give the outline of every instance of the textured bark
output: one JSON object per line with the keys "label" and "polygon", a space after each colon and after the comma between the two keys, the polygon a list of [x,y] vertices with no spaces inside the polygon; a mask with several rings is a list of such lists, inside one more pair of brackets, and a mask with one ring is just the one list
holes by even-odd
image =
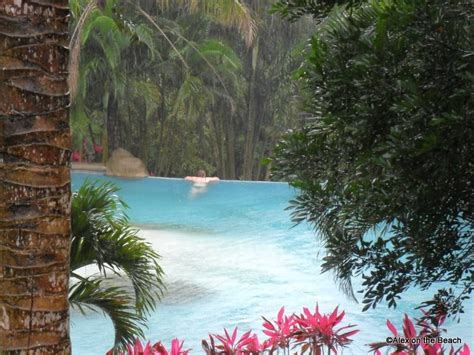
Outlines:
{"label": "textured bark", "polygon": [[111,154],[115,149],[119,148],[119,135],[120,129],[119,125],[118,108],[118,102],[114,94],[115,93],[110,93],[107,111],[107,131],[108,153]]}
{"label": "textured bark", "polygon": [[0,0],[0,353],[24,354],[70,354],[68,299],[70,224],[70,147],[71,143],[68,119],[69,96],[67,83],[68,43],[68,0]]}
{"label": "textured bark", "polygon": [[232,114],[231,114],[228,121],[227,121],[225,126],[226,134],[226,150],[227,158],[226,156],[227,166],[227,179],[236,180],[235,159],[235,147],[234,118]]}
{"label": "textured bark", "polygon": [[252,71],[249,85],[248,108],[248,117],[246,135],[244,152],[243,173],[243,180],[252,180],[253,176],[253,171],[255,160],[254,156],[255,154],[255,135],[257,116],[257,107],[258,103],[257,98],[256,85],[258,65],[259,47],[259,38],[257,37],[254,42],[251,53],[251,65]]}

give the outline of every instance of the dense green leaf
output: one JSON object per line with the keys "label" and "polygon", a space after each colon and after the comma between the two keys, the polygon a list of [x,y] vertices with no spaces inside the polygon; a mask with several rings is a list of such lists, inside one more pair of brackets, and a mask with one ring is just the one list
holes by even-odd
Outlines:
{"label": "dense green leaf", "polygon": [[[398,1],[385,0],[362,2],[356,5],[341,7],[334,6],[320,22],[306,52],[306,64],[298,71],[298,78],[307,91],[306,110],[311,115],[304,128],[288,135],[278,146],[274,162],[276,175],[289,181],[301,191],[292,206],[295,221],[307,220],[319,230],[327,251],[322,270],[334,272],[346,291],[350,292],[349,282],[354,275],[362,278],[366,309],[385,300],[391,306],[396,306],[397,297],[412,286],[424,289],[442,283],[455,286],[454,297],[437,297],[447,302],[446,309],[453,313],[462,311],[460,299],[471,292],[474,279],[473,266],[474,195],[472,187],[474,167],[474,131],[471,64],[466,54],[472,53],[472,27],[468,25],[471,17],[468,5],[455,1]],[[319,10],[304,2],[280,1],[280,11],[302,11],[319,17]]]}
{"label": "dense green leaf", "polygon": [[[87,182],[73,195],[71,212],[72,224],[71,258],[70,265],[72,276],[78,283],[73,284],[71,295],[79,300],[71,298],[71,302],[79,303],[84,306],[89,302],[98,307],[111,316],[116,328],[116,341],[126,342],[142,334],[138,325],[133,325],[138,321],[145,322],[147,317],[155,308],[161,297],[164,287],[162,282],[163,272],[158,263],[159,257],[150,244],[137,235],[137,230],[130,226],[128,219],[122,209],[128,206],[117,196],[118,188],[110,183],[106,183],[97,185]],[[95,278],[83,278],[77,274],[78,270],[85,266],[97,266],[99,273]],[[130,287],[115,287],[109,286],[118,280],[129,283]],[[117,312],[111,314],[114,302],[121,305]],[[103,282],[107,277],[107,273],[116,275],[116,279]],[[101,295],[105,295],[105,299],[101,302]]]}

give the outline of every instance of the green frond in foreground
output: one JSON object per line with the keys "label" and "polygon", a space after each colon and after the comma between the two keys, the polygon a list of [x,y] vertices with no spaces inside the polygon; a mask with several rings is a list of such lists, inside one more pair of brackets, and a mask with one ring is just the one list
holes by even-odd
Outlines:
{"label": "green frond in foreground", "polygon": [[129,343],[133,343],[137,337],[143,337],[144,335],[141,329],[145,324],[145,319],[136,313],[133,304],[133,300],[129,297],[126,289],[118,287],[108,286],[104,284],[105,279],[81,278],[82,279],[70,287],[69,294],[69,301],[71,306],[78,309],[84,314],[86,309],[94,311],[100,310],[110,317],[115,329],[115,346],[123,346]]}
{"label": "green frond in foreground", "polygon": [[[78,289],[72,295],[84,293],[87,285],[88,297],[92,295],[99,296],[103,290],[103,286],[97,277],[93,283],[88,279],[84,279],[75,273],[79,268],[89,265],[96,265],[103,280],[107,277],[107,270],[131,284],[132,291],[127,288],[108,288],[106,307],[112,301],[120,303],[124,307],[135,310],[130,319],[130,312],[119,312],[115,317],[122,316],[129,319],[120,319],[121,322],[134,323],[138,320],[145,321],[148,314],[155,309],[157,303],[160,299],[164,288],[162,280],[163,272],[158,263],[160,257],[146,241],[137,235],[138,230],[130,226],[128,218],[123,210],[127,205],[117,197],[118,188],[110,183],[96,185],[87,181],[72,197],[72,236],[70,265],[73,279],[83,283],[87,280],[87,284],[75,284],[72,289]],[[131,338],[135,338],[141,334],[133,327],[128,327],[129,333],[116,328],[117,336],[120,341]],[[102,309],[102,304],[94,300],[94,305],[109,314],[108,309]],[[95,286],[99,287],[93,294],[90,289]]]}

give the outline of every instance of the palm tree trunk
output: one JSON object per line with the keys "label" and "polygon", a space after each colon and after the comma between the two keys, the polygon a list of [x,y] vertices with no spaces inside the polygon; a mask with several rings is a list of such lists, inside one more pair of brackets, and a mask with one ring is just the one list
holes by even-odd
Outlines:
{"label": "palm tree trunk", "polygon": [[271,174],[272,170],[272,162],[271,160],[267,166],[266,166],[264,178],[263,180],[265,181],[269,181],[270,179]]}
{"label": "palm tree trunk", "polygon": [[119,135],[120,129],[119,125],[118,108],[118,101],[114,93],[112,91],[109,95],[107,110],[107,134],[108,150],[109,156],[116,149],[119,147]]}
{"label": "palm tree trunk", "polygon": [[[140,143],[138,156],[144,163],[148,169],[150,168],[149,164],[148,153],[150,149],[149,140],[150,142],[150,137],[154,132],[154,126],[150,128],[147,115],[143,115],[139,117],[140,135]],[[144,107],[146,107],[146,102],[143,102]]]}
{"label": "palm tree trunk", "polygon": [[70,155],[71,143],[68,118],[69,97],[67,79],[68,49],[68,1],[0,0],[0,207],[0,353],[69,354],[71,350],[69,335],[68,285],[69,279],[70,216]]}
{"label": "palm tree trunk", "polygon": [[251,180],[253,176],[254,154],[255,127],[257,118],[257,103],[258,105],[256,94],[256,81],[259,50],[259,38],[257,37],[252,48],[251,57],[251,76],[249,85],[248,102],[248,116],[245,145],[243,168],[243,180]]}
{"label": "palm tree trunk", "polygon": [[232,180],[236,179],[235,160],[235,145],[234,116],[235,115],[231,114],[229,119],[226,124],[226,145],[227,163],[227,167],[228,171],[227,174],[227,178]]}
{"label": "palm tree trunk", "polygon": [[218,133],[219,139],[218,143],[219,149],[220,162],[221,170],[220,175],[225,179],[229,179],[227,172],[228,170],[226,162],[226,155],[225,151],[226,143],[225,139],[226,140],[224,128],[224,126],[223,128],[224,123],[222,119],[216,122],[217,129],[219,130],[219,135]]}
{"label": "palm tree trunk", "polygon": [[157,125],[159,122],[159,131],[158,129],[159,134],[158,143],[156,153],[156,165],[157,163],[156,172],[159,176],[161,172],[162,160],[162,152],[164,136],[165,126],[165,122],[167,117],[165,104],[164,85],[160,82],[161,96],[160,100],[160,104],[157,115],[159,116],[157,121]]}

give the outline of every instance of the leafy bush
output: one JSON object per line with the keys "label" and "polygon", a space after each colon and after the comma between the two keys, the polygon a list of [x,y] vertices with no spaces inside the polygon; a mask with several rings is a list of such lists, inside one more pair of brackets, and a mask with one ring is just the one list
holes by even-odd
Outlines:
{"label": "leafy bush", "polygon": [[[263,332],[268,338],[261,342],[257,334],[248,331],[239,336],[237,326],[231,333],[224,329],[224,334],[209,334],[209,340],[202,340],[202,347],[205,354],[210,355],[222,354],[229,355],[236,355],[247,354],[251,355],[264,354],[274,354],[282,351],[286,354],[298,349],[303,353],[320,354],[324,352],[337,354],[338,350],[344,348],[352,342],[351,337],[359,331],[351,328],[355,325],[347,325],[336,329],[345,316],[345,312],[338,313],[338,308],[334,309],[332,313],[326,314],[321,314],[317,305],[313,313],[308,308],[304,308],[302,313],[298,315],[285,315],[285,310],[283,306],[278,313],[276,320],[272,321],[264,317]],[[160,342],[152,346],[148,343],[144,348],[138,339],[134,346],[128,345],[128,355],[148,354],[167,355],[166,350]],[[172,343],[170,355],[186,355],[189,350],[182,350],[184,344],[175,339]]]}
{"label": "leafy bush", "polygon": [[[176,338],[172,340],[169,352],[167,350],[165,346],[160,342],[157,343],[152,346],[148,341],[144,347],[138,338],[137,338],[134,345],[127,344],[126,348],[127,348],[126,352],[118,351],[117,354],[120,355],[187,355],[190,350],[183,350],[184,342],[181,342]],[[106,355],[112,355],[115,353],[111,349]]]}
{"label": "leafy bush", "polygon": [[[393,308],[403,293],[412,286],[427,291],[431,286],[440,285],[432,299],[424,303],[433,311],[442,306],[451,314],[462,313],[462,304],[474,290],[474,237],[474,144],[472,49],[471,6],[465,2],[450,0],[315,1],[311,0],[282,0],[277,7],[287,17],[311,13],[320,19],[317,29],[307,46],[305,63],[297,73],[305,89],[307,115],[311,115],[304,127],[289,134],[277,147],[273,166],[276,177],[288,181],[299,190],[299,196],[291,203],[295,222],[306,220],[317,228],[326,248],[323,271],[334,271],[344,290],[353,295],[351,280],[353,276],[362,277],[365,310],[385,301]],[[319,3],[330,7],[336,3],[346,3],[321,13]]]}
{"label": "leafy bush", "polygon": [[[248,355],[279,354],[282,350],[284,354],[308,354],[312,355],[337,354],[342,349],[347,347],[352,341],[351,337],[358,333],[359,329],[354,329],[355,325],[346,325],[336,328],[342,321],[345,315],[345,311],[339,312],[337,306],[331,313],[325,314],[320,313],[318,304],[313,313],[306,307],[300,315],[292,314],[286,316],[284,306],[280,309],[275,320],[271,321],[264,317],[263,332],[267,337],[262,343],[257,334],[250,330],[239,336],[237,326],[231,333],[224,328],[224,334],[209,334],[209,340],[202,340],[202,347],[206,355]],[[445,315],[432,318],[427,312],[421,320],[416,320],[416,325],[405,315],[403,322],[403,333],[399,333],[391,321],[387,320],[387,326],[393,336],[389,339],[400,339],[394,341],[376,342],[369,345],[375,355],[381,355],[380,349],[387,347],[393,348],[392,355],[470,355],[470,348],[465,344],[456,350],[452,345],[448,351],[443,345],[443,341],[449,341],[449,338],[442,338],[442,333],[446,331],[440,328],[445,319]],[[187,355],[190,350],[183,350],[183,343],[176,339],[172,341],[169,354],[161,342],[151,346],[149,341],[144,348],[138,339],[134,346],[127,345],[128,352],[118,355]]]}

